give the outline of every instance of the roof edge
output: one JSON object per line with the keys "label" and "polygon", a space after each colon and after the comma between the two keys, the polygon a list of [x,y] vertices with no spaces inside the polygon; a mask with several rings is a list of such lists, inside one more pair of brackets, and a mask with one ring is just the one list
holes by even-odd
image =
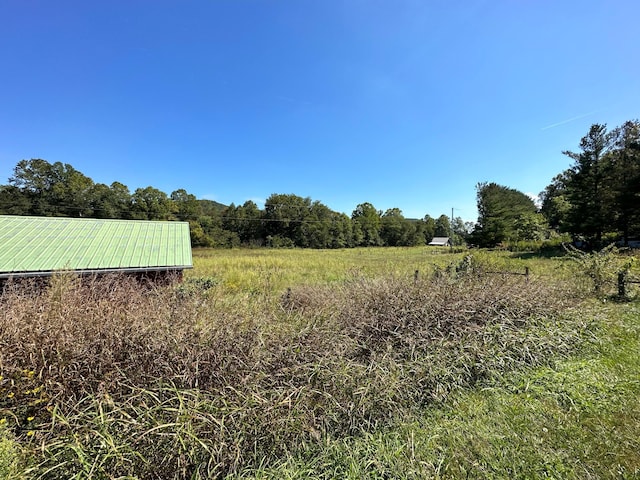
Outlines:
{"label": "roof edge", "polygon": [[77,270],[65,270],[43,271],[28,271],[20,272],[0,273],[0,279],[20,278],[39,277],[49,277],[61,273],[70,273],[80,275],[94,275],[114,273],[134,273],[157,272],[166,271],[175,272],[187,269],[193,269],[193,265],[186,265],[182,266],[160,267],[128,268],[93,269]]}

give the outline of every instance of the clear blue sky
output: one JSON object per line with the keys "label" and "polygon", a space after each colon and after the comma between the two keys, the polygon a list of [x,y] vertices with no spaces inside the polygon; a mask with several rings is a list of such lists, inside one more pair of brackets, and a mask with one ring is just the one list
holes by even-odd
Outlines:
{"label": "clear blue sky", "polygon": [[37,158],[68,163],[100,183],[122,182],[132,190],[150,185],[168,193],[181,187],[201,198],[239,204],[251,198],[260,205],[271,193],[291,193],[321,201],[332,209],[350,214],[358,203],[369,202],[381,210],[398,206],[408,218],[452,213],[466,220],[476,220],[475,184],[489,180],[529,193],[538,193],[571,162],[560,151],[575,150],[592,123],[606,123],[612,128],[640,116],[640,2],[636,0],[184,0],[117,0],[101,1],[1,0],[0,5],[0,184],[6,182],[18,160]]}

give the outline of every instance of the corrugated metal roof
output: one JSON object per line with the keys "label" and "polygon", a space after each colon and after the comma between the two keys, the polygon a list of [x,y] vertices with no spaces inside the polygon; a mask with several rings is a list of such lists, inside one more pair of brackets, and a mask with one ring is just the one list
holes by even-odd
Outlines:
{"label": "corrugated metal roof", "polygon": [[22,272],[49,272],[57,270],[148,270],[193,268],[188,222],[139,221],[73,218],[8,216],[0,215],[0,276]]}
{"label": "corrugated metal roof", "polygon": [[434,237],[431,242],[427,245],[444,246],[450,243],[450,238],[448,237]]}

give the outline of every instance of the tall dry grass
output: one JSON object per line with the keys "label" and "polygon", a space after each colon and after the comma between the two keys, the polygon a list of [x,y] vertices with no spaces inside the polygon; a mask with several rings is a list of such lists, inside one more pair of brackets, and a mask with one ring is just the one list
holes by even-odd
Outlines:
{"label": "tall dry grass", "polygon": [[481,276],[466,272],[419,280],[398,277],[370,278],[355,276],[333,287],[297,287],[284,292],[278,302],[266,302],[259,308],[230,302],[211,284],[194,282],[180,286],[144,286],[132,279],[116,275],[88,281],[65,275],[57,276],[46,290],[34,285],[7,285],[0,301],[0,413],[26,453],[33,456],[30,473],[45,478],[110,478],[127,475],[142,478],[209,478],[229,474],[251,465],[266,464],[301,448],[321,448],[324,439],[372,431],[431,402],[443,400],[450,392],[524,365],[543,364],[559,354],[569,352],[588,325],[568,324],[559,314],[566,306],[567,293],[546,282],[525,282],[523,277]]}

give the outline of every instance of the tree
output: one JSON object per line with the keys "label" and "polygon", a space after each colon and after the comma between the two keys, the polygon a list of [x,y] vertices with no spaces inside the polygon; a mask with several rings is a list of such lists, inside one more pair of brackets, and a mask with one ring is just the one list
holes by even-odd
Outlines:
{"label": "tree", "polygon": [[435,228],[434,237],[451,237],[451,225],[449,217],[443,214],[438,217],[435,221]]}
{"label": "tree", "polygon": [[[303,223],[309,221],[311,206],[311,199],[301,197],[291,194],[272,194],[265,203],[265,210],[264,214],[266,235],[274,238],[276,237],[289,239],[294,246],[304,246],[306,241],[304,237],[304,232]],[[277,244],[282,244],[278,240]]]}
{"label": "tree", "polygon": [[627,122],[607,133],[606,125],[594,124],[580,142],[580,151],[576,153],[569,151],[562,152],[574,161],[571,167],[554,178],[541,194],[542,202],[542,211],[551,228],[583,237],[595,246],[602,246],[604,234],[618,235],[625,241],[636,235],[640,235],[640,168],[640,122],[636,120]]}
{"label": "tree", "polygon": [[89,192],[90,202],[90,207],[92,212],[92,216],[96,218],[105,218],[109,219],[118,218],[122,218],[115,204],[112,199],[112,191],[106,184],[98,183],[93,185]]}
{"label": "tree", "polygon": [[108,203],[115,213],[113,218],[128,219],[133,218],[133,211],[132,213],[133,201],[132,196],[128,187],[120,182],[114,181],[109,187],[110,192],[108,199]]}
{"label": "tree", "polygon": [[390,208],[380,217],[380,236],[384,245],[387,246],[399,246],[403,244],[404,225],[405,219],[400,209],[396,208]]}
{"label": "tree", "polygon": [[19,215],[29,215],[31,212],[31,208],[32,198],[26,193],[19,188],[13,185],[2,185],[0,188],[0,214]]}
{"label": "tree", "polygon": [[455,217],[451,225],[451,230],[453,233],[453,237],[452,239],[453,245],[464,245],[467,240],[469,235],[473,228],[473,225],[468,222],[464,222],[461,217]]}
{"label": "tree", "polygon": [[243,244],[262,245],[264,242],[264,236],[262,222],[262,213],[255,203],[249,200],[245,202],[242,206],[236,206],[232,204],[222,213],[223,225],[226,230],[237,232],[241,243]]}
{"label": "tree", "polygon": [[426,214],[423,220],[423,228],[425,240],[427,244],[432,241],[435,236],[436,228],[436,221],[430,215]]}
{"label": "tree", "polygon": [[610,187],[613,192],[612,207],[612,212],[617,229],[622,235],[625,242],[632,236],[640,235],[640,121],[626,121],[622,126],[615,129],[611,132],[612,149],[610,155],[611,174],[610,179]]}
{"label": "tree", "polygon": [[169,220],[173,212],[173,204],[165,193],[153,187],[149,186],[147,188],[137,188],[132,196],[132,212],[135,219],[150,220]]}
{"label": "tree", "polygon": [[354,234],[357,239],[357,245],[362,246],[382,246],[382,240],[380,236],[381,222],[381,213],[370,203],[366,202],[358,205],[352,213],[351,217],[354,224]]}
{"label": "tree", "polygon": [[235,247],[240,245],[240,240],[237,233],[223,228],[223,223],[221,214],[217,209],[210,212],[210,215],[204,215],[199,218],[197,222],[201,227],[204,233],[204,239],[200,234],[196,227],[193,234],[198,236],[199,240],[203,246],[230,248]]}
{"label": "tree", "polygon": [[547,236],[549,229],[548,225],[545,220],[543,215],[539,213],[523,213],[518,216],[515,221],[516,235],[516,240],[528,240],[533,241],[544,240]]}
{"label": "tree", "polygon": [[9,183],[20,190],[29,200],[31,204],[31,209],[30,213],[35,215],[52,216],[59,215],[76,217],[89,215],[93,213],[90,207],[91,200],[89,195],[93,185],[93,180],[76,170],[71,165],[58,162],[52,164],[42,159],[32,159],[30,160],[22,160],[15,166],[13,176],[9,178]]}
{"label": "tree", "polygon": [[209,247],[213,246],[213,241],[205,232],[201,224],[194,220],[190,220],[189,223],[190,231],[191,245],[195,247]]}
{"label": "tree", "polygon": [[541,212],[545,218],[550,228],[560,232],[564,232],[568,231],[568,220],[571,207],[568,197],[567,185],[569,184],[572,172],[568,170],[555,176],[552,180],[551,184],[546,187],[544,191],[539,194],[541,201]]}
{"label": "tree", "polygon": [[194,195],[190,194],[184,189],[179,189],[172,192],[170,196],[171,201],[174,203],[175,209],[175,214],[178,219],[182,221],[195,220],[202,214],[202,208]]}
{"label": "tree", "polygon": [[581,234],[600,244],[603,232],[611,225],[612,217],[606,213],[611,212],[612,195],[605,182],[607,171],[606,156],[610,149],[612,142],[612,136],[607,132],[606,125],[594,124],[580,142],[580,152],[563,151],[563,153],[574,160],[567,186],[568,197],[570,208],[568,217],[569,231],[575,234]]}
{"label": "tree", "polygon": [[354,243],[353,223],[349,216],[343,213],[333,212],[331,214],[331,222],[329,230],[330,240],[328,247],[333,248],[343,248],[355,246]]}
{"label": "tree", "polygon": [[27,193],[31,193],[35,195],[43,195],[51,190],[58,179],[54,176],[53,165],[42,159],[32,159],[19,161],[14,170],[13,176],[9,178],[9,184]]}
{"label": "tree", "polygon": [[313,201],[309,207],[308,214],[301,225],[301,241],[296,245],[311,248],[326,248],[331,244],[330,229],[332,220],[331,211],[328,207],[318,201]]}
{"label": "tree", "polygon": [[536,207],[532,199],[520,191],[493,183],[478,183],[477,188],[477,202],[479,215],[476,227],[471,237],[473,242],[485,247],[491,247],[507,240],[516,240],[518,236],[517,227],[517,220],[524,214],[536,214]]}
{"label": "tree", "polygon": [[414,246],[425,245],[425,238],[424,223],[422,220],[408,219],[404,219],[404,229],[403,236],[402,245],[407,246]]}

